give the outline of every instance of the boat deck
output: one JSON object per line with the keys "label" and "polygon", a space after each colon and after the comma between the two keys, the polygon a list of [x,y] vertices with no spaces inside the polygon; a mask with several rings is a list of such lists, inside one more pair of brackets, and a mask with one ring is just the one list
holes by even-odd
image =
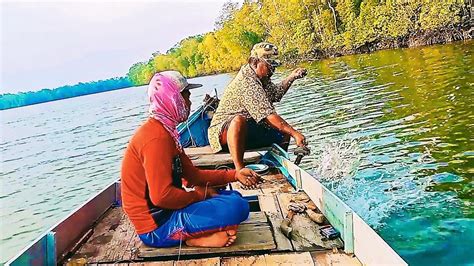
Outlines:
{"label": "boat deck", "polygon": [[89,264],[154,265],[331,265],[335,264],[348,265],[361,265],[357,258],[342,252],[343,243],[340,239],[323,241],[319,232],[320,226],[311,220],[306,213],[298,214],[293,217],[292,224],[293,230],[291,240],[284,235],[280,228],[280,223],[287,214],[289,202],[300,202],[313,209],[317,208],[304,192],[295,193],[292,187],[275,168],[270,173],[263,176],[264,182],[258,189],[250,190],[243,189],[238,183],[233,183],[233,188],[248,197],[251,208],[250,218],[239,226],[237,240],[232,246],[223,248],[199,248],[186,246],[169,248],[151,248],[143,245],[137,236],[131,223],[120,207],[111,208],[83,238],[82,244],[77,247],[74,255],[64,263],[71,265]]}
{"label": "boat deck", "polygon": [[[214,153],[209,145],[207,146],[201,147],[185,148],[185,153],[189,156],[193,163],[196,167],[213,169],[224,166],[228,166],[233,165],[233,161],[230,153],[222,151],[218,153]],[[266,151],[270,149],[270,147],[264,147],[262,148],[254,149],[246,151],[244,155],[244,163],[248,164],[257,162]]]}

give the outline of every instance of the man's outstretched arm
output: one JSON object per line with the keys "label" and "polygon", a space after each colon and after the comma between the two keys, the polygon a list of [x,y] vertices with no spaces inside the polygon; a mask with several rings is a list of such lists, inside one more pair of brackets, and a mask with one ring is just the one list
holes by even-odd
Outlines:
{"label": "man's outstretched arm", "polygon": [[271,102],[279,102],[289,89],[294,81],[305,76],[307,72],[306,69],[302,68],[297,68],[286,78],[278,84],[275,84],[270,81],[271,80],[263,81],[263,83],[268,83],[267,88],[271,91],[272,91],[270,98]]}
{"label": "man's outstretched arm", "polygon": [[303,68],[295,68],[297,69],[293,70],[291,74],[285,79],[281,82],[281,85],[284,91],[284,93],[286,93],[294,81],[298,79],[302,78],[307,75],[307,70]]}

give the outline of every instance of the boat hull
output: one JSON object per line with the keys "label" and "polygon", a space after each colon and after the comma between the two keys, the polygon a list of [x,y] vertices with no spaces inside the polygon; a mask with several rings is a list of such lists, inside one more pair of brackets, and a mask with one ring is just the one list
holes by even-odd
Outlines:
{"label": "boat hull", "polygon": [[315,178],[289,160],[289,154],[275,144],[270,151],[264,156],[263,160],[274,162],[276,167],[281,171],[296,190],[303,190],[323,213],[333,227],[337,229],[341,234],[342,239],[344,243],[344,251],[350,254],[354,254],[363,265],[408,265],[405,261],[358,215],[346,204],[326,187]]}

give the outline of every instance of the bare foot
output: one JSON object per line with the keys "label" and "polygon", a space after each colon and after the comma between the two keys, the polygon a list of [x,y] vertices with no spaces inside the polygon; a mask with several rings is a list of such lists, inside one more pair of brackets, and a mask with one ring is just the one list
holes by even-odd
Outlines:
{"label": "bare foot", "polygon": [[188,239],[185,243],[189,246],[202,247],[219,247],[230,246],[236,239],[236,230],[231,229],[231,230],[217,232],[197,238]]}
{"label": "bare foot", "polygon": [[228,240],[226,244],[224,245],[227,247],[233,244],[235,241],[237,237],[237,235],[236,237],[237,231],[232,229],[231,230],[227,230],[226,232],[228,236]]}

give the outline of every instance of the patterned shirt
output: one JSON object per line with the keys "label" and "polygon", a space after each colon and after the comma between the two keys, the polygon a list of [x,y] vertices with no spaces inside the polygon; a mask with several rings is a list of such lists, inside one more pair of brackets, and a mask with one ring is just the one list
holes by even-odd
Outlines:
{"label": "patterned shirt", "polygon": [[276,113],[272,102],[279,102],[286,92],[281,84],[276,85],[271,82],[264,85],[257,76],[254,70],[246,63],[241,69],[225,90],[224,94],[216,111],[213,117],[209,128],[208,135],[211,147],[215,153],[222,150],[220,142],[220,134],[224,125],[231,120],[237,115],[242,115],[248,119],[252,119],[259,123],[271,114]]}

